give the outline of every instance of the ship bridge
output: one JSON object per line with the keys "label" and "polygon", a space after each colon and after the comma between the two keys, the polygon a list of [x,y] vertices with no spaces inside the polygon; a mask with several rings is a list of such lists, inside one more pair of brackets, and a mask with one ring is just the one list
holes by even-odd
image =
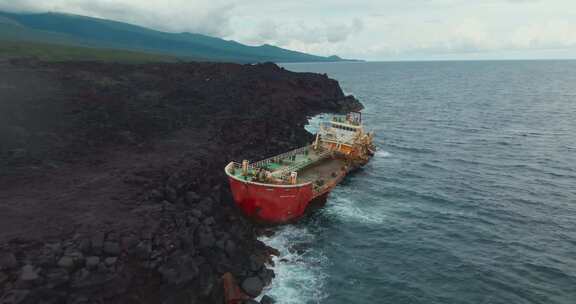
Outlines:
{"label": "ship bridge", "polygon": [[358,137],[363,135],[363,129],[361,123],[361,117],[360,113],[350,113],[344,116],[339,115],[333,117],[331,121],[321,123],[319,131],[317,135],[317,141],[327,142],[340,145],[342,144],[349,145],[353,145],[355,141]]}

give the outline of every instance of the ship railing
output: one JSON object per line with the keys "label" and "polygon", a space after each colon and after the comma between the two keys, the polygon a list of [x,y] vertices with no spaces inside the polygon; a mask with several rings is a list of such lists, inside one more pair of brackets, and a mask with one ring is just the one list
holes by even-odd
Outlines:
{"label": "ship railing", "polygon": [[[295,155],[304,154],[312,148],[312,145],[308,145],[303,147],[296,149],[268,158],[255,162],[249,164],[249,169],[257,169],[274,162],[278,163],[282,160],[289,158]],[[241,168],[242,164],[237,162],[233,162],[234,168]]]}
{"label": "ship railing", "polygon": [[[299,170],[307,166],[312,163],[326,158],[331,155],[332,151],[325,149],[314,155],[313,159],[309,160],[302,161],[295,163],[289,165],[278,170],[273,173],[276,177],[286,181],[288,181],[291,173]],[[306,154],[307,150],[309,152],[313,149],[313,145],[308,145],[303,147],[280,154],[257,162],[251,163],[248,165],[249,170],[254,171],[258,169],[266,166],[271,163],[279,163],[283,160],[287,159],[293,156],[298,155]],[[233,162],[233,167],[236,169],[242,169],[242,163]]]}
{"label": "ship railing", "polygon": [[297,163],[292,164],[276,172],[274,172],[274,176],[275,175],[286,181],[288,181],[290,177],[291,172],[295,172],[306,167],[312,163],[319,161],[326,158],[331,155],[332,151],[328,150],[325,150],[315,156],[314,159],[302,161]]}
{"label": "ship railing", "polygon": [[255,169],[260,168],[267,165],[271,163],[278,163],[282,160],[289,158],[293,156],[306,153],[306,151],[310,151],[312,145],[308,145],[303,147],[286,152],[257,162],[251,163],[249,166],[250,168]]}

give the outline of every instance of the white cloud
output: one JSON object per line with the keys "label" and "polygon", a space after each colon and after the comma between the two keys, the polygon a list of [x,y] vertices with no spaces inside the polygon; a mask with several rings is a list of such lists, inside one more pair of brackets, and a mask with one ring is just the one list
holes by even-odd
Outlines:
{"label": "white cloud", "polygon": [[59,11],[119,20],[173,32],[191,31],[231,39],[250,44],[270,44],[323,55],[338,54],[347,57],[382,59],[416,56],[420,57],[469,53],[485,54],[511,50],[529,54],[534,50],[548,49],[563,50],[576,56],[576,0],[414,0],[408,1],[386,0],[326,0],[304,1],[236,0],[146,0],[0,0],[0,9],[35,11]]}
{"label": "white cloud", "polygon": [[301,42],[310,44],[327,43],[331,44],[345,41],[351,36],[361,31],[363,27],[363,22],[359,19],[355,18],[347,24],[342,22],[334,23],[323,22],[311,23],[305,23],[298,20],[285,22],[280,24],[274,21],[267,19],[261,22],[256,26],[254,34],[247,32],[246,35],[251,43],[257,44],[264,43],[273,43],[288,44],[297,42]]}
{"label": "white cloud", "polygon": [[182,32],[186,31],[223,37],[232,35],[234,32],[230,24],[234,7],[234,2],[225,0],[150,0],[143,1],[131,0],[5,0],[0,0],[0,9],[21,12],[63,12],[117,20],[155,28],[161,30],[175,32]]}

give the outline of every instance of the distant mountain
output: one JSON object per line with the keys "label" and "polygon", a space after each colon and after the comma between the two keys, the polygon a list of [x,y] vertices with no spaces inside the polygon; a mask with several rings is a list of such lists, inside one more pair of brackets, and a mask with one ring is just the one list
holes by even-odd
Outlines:
{"label": "distant mountain", "polygon": [[120,22],[75,15],[55,13],[31,14],[21,14],[0,12],[0,46],[3,41],[33,43],[54,44],[75,47],[82,47],[114,49],[166,55],[172,57],[176,57],[186,60],[243,62],[245,63],[270,61],[275,62],[323,62],[344,61],[340,57],[336,56],[327,57],[317,56],[289,50],[266,44],[261,46],[249,46],[236,42],[194,33],[168,33]]}

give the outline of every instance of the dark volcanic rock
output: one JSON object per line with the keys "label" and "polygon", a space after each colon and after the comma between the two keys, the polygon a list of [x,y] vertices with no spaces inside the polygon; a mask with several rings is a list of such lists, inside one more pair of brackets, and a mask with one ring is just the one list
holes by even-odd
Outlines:
{"label": "dark volcanic rock", "polygon": [[91,242],[91,248],[93,253],[99,255],[97,254],[101,254],[104,243],[105,237],[104,233],[98,232],[92,237]]}
{"label": "dark volcanic rock", "polygon": [[24,303],[24,302],[29,295],[30,294],[30,290],[17,289],[12,289],[4,294],[0,299],[0,303],[5,304],[17,304]]}
{"label": "dark volcanic rock", "polygon": [[267,295],[264,295],[260,301],[260,304],[273,304],[277,302],[271,297]]}
{"label": "dark volcanic rock", "polygon": [[47,286],[49,288],[56,288],[61,286],[62,285],[67,283],[69,279],[69,275],[67,271],[63,269],[50,269],[44,273],[45,278],[46,276]]}
{"label": "dark volcanic rock", "polygon": [[275,276],[274,272],[271,270],[266,268],[262,268],[260,272],[258,273],[258,277],[262,280],[265,285],[269,285],[272,281],[272,280]]}
{"label": "dark volcanic rock", "polygon": [[17,267],[18,263],[15,256],[10,252],[4,252],[0,251],[0,270],[5,269],[13,269]]}
{"label": "dark volcanic rock", "polygon": [[36,282],[40,279],[40,277],[38,273],[38,270],[33,267],[35,266],[30,265],[26,265],[22,267],[19,279],[20,280],[30,286]]}
{"label": "dark volcanic rock", "polygon": [[312,136],[302,128],[310,116],[324,112],[339,112],[362,107],[353,97],[344,95],[337,82],[323,75],[290,72],[273,64],[245,65],[218,63],[195,63],[130,65],[82,62],[44,63],[31,60],[0,62],[0,143],[0,194],[3,206],[0,220],[0,303],[131,303],[223,303],[222,274],[230,272],[241,282],[242,288],[251,295],[258,295],[275,275],[265,265],[274,252],[257,240],[256,230],[238,211],[232,201],[223,168],[231,160],[258,159],[309,143]]}
{"label": "dark volcanic rock", "polygon": [[186,193],[186,197],[185,198],[187,203],[189,204],[193,204],[199,201],[200,197],[198,194],[192,191],[190,191]]}
{"label": "dark volcanic rock", "polygon": [[121,251],[119,243],[115,241],[105,241],[103,249],[104,253],[112,256],[116,256],[120,254]]}
{"label": "dark volcanic rock", "polygon": [[86,257],[86,267],[89,269],[95,269],[98,265],[100,262],[100,258],[97,256]]}
{"label": "dark volcanic rock", "polygon": [[59,266],[63,268],[70,269],[72,269],[75,265],[75,259],[72,257],[68,256],[64,256],[60,258],[57,264]]}
{"label": "dark volcanic rock", "polygon": [[262,291],[265,285],[259,277],[249,277],[243,281],[241,286],[244,291],[249,295],[253,297],[255,297],[259,295]]}

